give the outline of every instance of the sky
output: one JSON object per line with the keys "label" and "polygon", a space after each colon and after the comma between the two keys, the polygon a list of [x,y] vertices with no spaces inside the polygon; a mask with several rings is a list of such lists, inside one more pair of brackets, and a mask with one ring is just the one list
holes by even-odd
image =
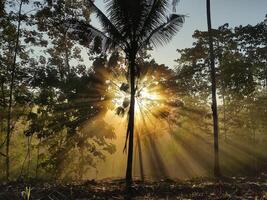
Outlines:
{"label": "sky", "polygon": [[[153,58],[160,64],[164,64],[172,68],[175,64],[174,60],[178,58],[178,54],[176,50],[192,46],[193,41],[192,36],[194,30],[207,30],[206,13],[206,0],[180,0],[177,9],[177,14],[183,14],[187,15],[185,22],[182,28],[175,36],[170,43],[163,47],[159,47],[152,52]],[[254,25],[264,20],[265,16],[267,13],[267,0],[211,0],[211,7],[212,27],[215,28],[226,23],[229,23],[230,27],[249,24]],[[103,5],[102,0],[97,0],[96,3],[99,7],[99,8],[103,9]]]}

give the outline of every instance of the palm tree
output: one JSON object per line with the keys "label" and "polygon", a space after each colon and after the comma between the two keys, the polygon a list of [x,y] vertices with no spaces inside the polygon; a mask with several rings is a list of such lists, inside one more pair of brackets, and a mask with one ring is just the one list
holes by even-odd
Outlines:
{"label": "palm tree", "polygon": [[210,4],[210,0],[207,0],[206,3],[207,13],[207,17],[208,33],[209,39],[210,59],[211,78],[212,88],[212,102],[213,122],[214,142],[214,176],[216,177],[220,176],[219,153],[219,145],[218,130],[219,132],[218,121],[217,103],[216,96],[216,78],[215,63],[215,59],[213,45],[212,28],[211,23]]}
{"label": "palm tree", "polygon": [[[136,79],[138,76],[139,72],[136,61],[139,52],[150,44],[155,46],[164,44],[170,41],[173,36],[180,28],[184,21],[184,16],[175,14],[168,13],[168,5],[170,0],[106,0],[105,4],[107,11],[107,16],[96,6],[92,0],[88,0],[89,5],[96,15],[102,27],[102,31],[89,24],[86,24],[84,21],[70,20],[72,27],[72,33],[76,34],[81,42],[85,43],[97,39],[101,39],[103,50],[111,50],[115,48],[120,48],[125,54],[128,65],[128,72],[130,87],[130,104],[128,116],[128,123],[126,137],[126,144],[128,138],[128,155],[126,175],[126,183],[131,185],[132,179],[133,144],[134,134],[134,115],[136,84]],[[178,2],[177,0],[172,3]]]}

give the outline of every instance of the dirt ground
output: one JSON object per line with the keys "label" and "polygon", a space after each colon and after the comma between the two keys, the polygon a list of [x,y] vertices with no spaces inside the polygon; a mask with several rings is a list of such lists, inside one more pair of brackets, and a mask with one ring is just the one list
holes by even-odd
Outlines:
{"label": "dirt ground", "polygon": [[38,200],[77,200],[100,199],[131,199],[135,200],[148,199],[195,199],[199,200],[212,199],[212,200],[219,199],[238,199],[242,200],[246,199],[255,200],[267,199],[267,174],[262,174],[257,177],[232,177],[217,179],[205,178],[201,178],[184,181],[162,180],[157,182],[147,181],[135,181],[132,186],[130,191],[125,189],[125,185],[123,180],[106,180],[97,182],[93,180],[78,183],[78,182],[67,183],[53,182],[46,183],[39,181],[33,180],[26,182],[19,181],[0,184],[0,200],[21,200],[25,199]]}

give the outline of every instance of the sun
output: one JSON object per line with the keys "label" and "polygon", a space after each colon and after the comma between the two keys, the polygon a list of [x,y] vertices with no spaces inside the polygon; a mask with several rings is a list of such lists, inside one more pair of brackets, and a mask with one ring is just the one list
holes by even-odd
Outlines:
{"label": "sun", "polygon": [[[135,96],[135,115],[137,119],[141,119],[143,114],[152,111],[157,106],[159,106],[159,102],[162,98],[160,94],[158,92],[151,90],[143,84],[138,86],[137,88]],[[128,111],[130,102],[130,93],[129,86],[125,83],[118,83],[115,85],[120,85],[119,89],[115,90],[114,92],[112,101],[116,108],[117,114],[122,115],[123,115]]]}
{"label": "sun", "polygon": [[144,87],[137,91],[137,93],[135,99],[135,110],[137,117],[140,117],[141,113],[147,110],[148,111],[156,108],[156,106],[159,106],[159,102],[161,98],[160,93],[154,92],[145,87]]}
{"label": "sun", "polygon": [[[135,104],[135,128],[139,134],[144,135],[149,134],[156,131],[155,127],[160,126],[161,128],[166,127],[167,122],[166,117],[170,109],[167,102],[171,98],[166,95],[167,88],[165,88],[158,82],[156,77],[147,75],[138,79],[136,83]],[[110,85],[109,90],[111,101],[111,106],[113,113],[119,116],[123,117],[127,117],[128,115],[130,104],[130,86],[125,80],[116,78],[116,79],[108,81]]]}
{"label": "sun", "polygon": [[[159,65],[156,66],[147,64],[140,69],[140,74],[136,77],[135,108],[135,128],[138,133],[143,136],[156,132],[163,133],[162,129],[169,129],[169,123],[172,123],[171,117],[174,118],[174,107],[177,107],[175,103],[177,97],[172,80],[174,80],[173,71],[169,70],[167,67]],[[103,67],[97,69],[96,75],[97,79],[97,83],[94,87],[100,95],[99,97],[100,101],[96,101],[100,107],[107,112],[107,121],[115,127],[121,126],[121,130],[127,127],[128,116],[130,105],[130,88],[129,79],[126,66],[118,66],[113,68]],[[158,130],[160,126],[161,131]]]}

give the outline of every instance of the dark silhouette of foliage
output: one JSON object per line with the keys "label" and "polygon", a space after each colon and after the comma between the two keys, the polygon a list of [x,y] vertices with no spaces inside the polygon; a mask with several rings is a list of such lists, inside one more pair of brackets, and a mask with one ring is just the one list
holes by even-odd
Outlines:
{"label": "dark silhouette of foliage", "polygon": [[73,30],[72,33],[83,44],[101,38],[103,49],[108,50],[118,48],[124,51],[128,64],[129,84],[131,93],[130,97],[129,120],[126,136],[126,142],[129,137],[127,169],[126,172],[126,181],[129,186],[132,180],[133,141],[134,135],[134,112],[136,88],[136,78],[141,73],[136,64],[137,54],[148,45],[151,44],[155,46],[164,44],[170,41],[172,37],[179,29],[183,23],[184,19],[184,16],[176,14],[168,14],[167,6],[168,2],[167,0],[159,1],[134,1],[110,0],[105,2],[107,12],[107,16],[95,5],[93,1],[88,0],[88,3],[91,9],[95,12],[103,30],[99,30],[81,20],[78,21],[74,19],[67,20],[66,26],[72,26]]}

